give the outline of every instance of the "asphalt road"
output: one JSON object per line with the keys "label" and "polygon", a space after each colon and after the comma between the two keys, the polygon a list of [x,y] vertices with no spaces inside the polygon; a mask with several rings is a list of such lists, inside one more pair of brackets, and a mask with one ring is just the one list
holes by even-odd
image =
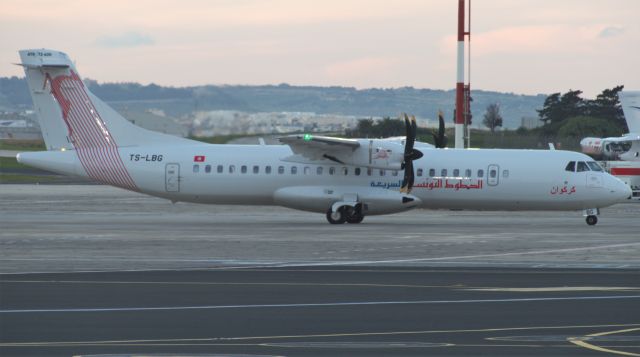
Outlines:
{"label": "asphalt road", "polygon": [[487,355],[492,356],[534,355],[539,356],[596,356],[612,353],[640,354],[640,270],[475,268],[382,267],[333,267],[237,269],[224,268],[204,270],[31,274],[0,274],[0,356],[62,356],[108,354],[180,355],[355,356]]}

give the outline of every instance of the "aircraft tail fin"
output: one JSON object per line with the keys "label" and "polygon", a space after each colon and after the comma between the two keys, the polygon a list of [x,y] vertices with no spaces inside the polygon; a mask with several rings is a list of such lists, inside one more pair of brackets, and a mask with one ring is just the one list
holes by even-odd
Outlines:
{"label": "aircraft tail fin", "polygon": [[624,114],[627,125],[629,129],[629,133],[640,134],[640,91],[622,91],[619,96],[621,104]]}
{"label": "aircraft tail fin", "polygon": [[48,150],[76,150],[100,148],[112,148],[159,143],[189,143],[189,140],[147,130],[134,125],[91,93],[81,79],[73,63],[65,53],[59,51],[44,49],[18,51],[24,68],[30,92],[39,121],[44,139]]}

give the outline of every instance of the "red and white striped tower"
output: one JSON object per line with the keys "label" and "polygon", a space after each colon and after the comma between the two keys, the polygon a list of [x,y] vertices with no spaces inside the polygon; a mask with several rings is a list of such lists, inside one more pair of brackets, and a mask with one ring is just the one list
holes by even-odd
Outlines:
{"label": "red and white striped tower", "polygon": [[459,0],[458,5],[458,32],[457,55],[457,74],[455,110],[455,149],[464,149],[464,117],[465,113],[464,106],[464,74],[465,68],[464,61],[465,29],[465,0]]}

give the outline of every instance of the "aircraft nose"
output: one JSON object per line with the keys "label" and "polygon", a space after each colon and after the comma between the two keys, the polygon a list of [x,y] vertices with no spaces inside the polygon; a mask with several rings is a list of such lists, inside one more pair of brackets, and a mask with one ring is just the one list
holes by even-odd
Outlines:
{"label": "aircraft nose", "polygon": [[612,177],[611,191],[612,191],[619,200],[619,201],[623,201],[629,199],[632,195],[632,191],[629,185],[624,182],[616,177]]}

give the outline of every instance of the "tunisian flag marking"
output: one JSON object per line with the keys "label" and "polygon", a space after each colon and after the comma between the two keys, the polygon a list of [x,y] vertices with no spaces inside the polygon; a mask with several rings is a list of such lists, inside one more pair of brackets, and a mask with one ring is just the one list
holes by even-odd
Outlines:
{"label": "tunisian flag marking", "polygon": [[197,155],[195,156],[194,157],[194,162],[204,162],[205,160],[205,156]]}

